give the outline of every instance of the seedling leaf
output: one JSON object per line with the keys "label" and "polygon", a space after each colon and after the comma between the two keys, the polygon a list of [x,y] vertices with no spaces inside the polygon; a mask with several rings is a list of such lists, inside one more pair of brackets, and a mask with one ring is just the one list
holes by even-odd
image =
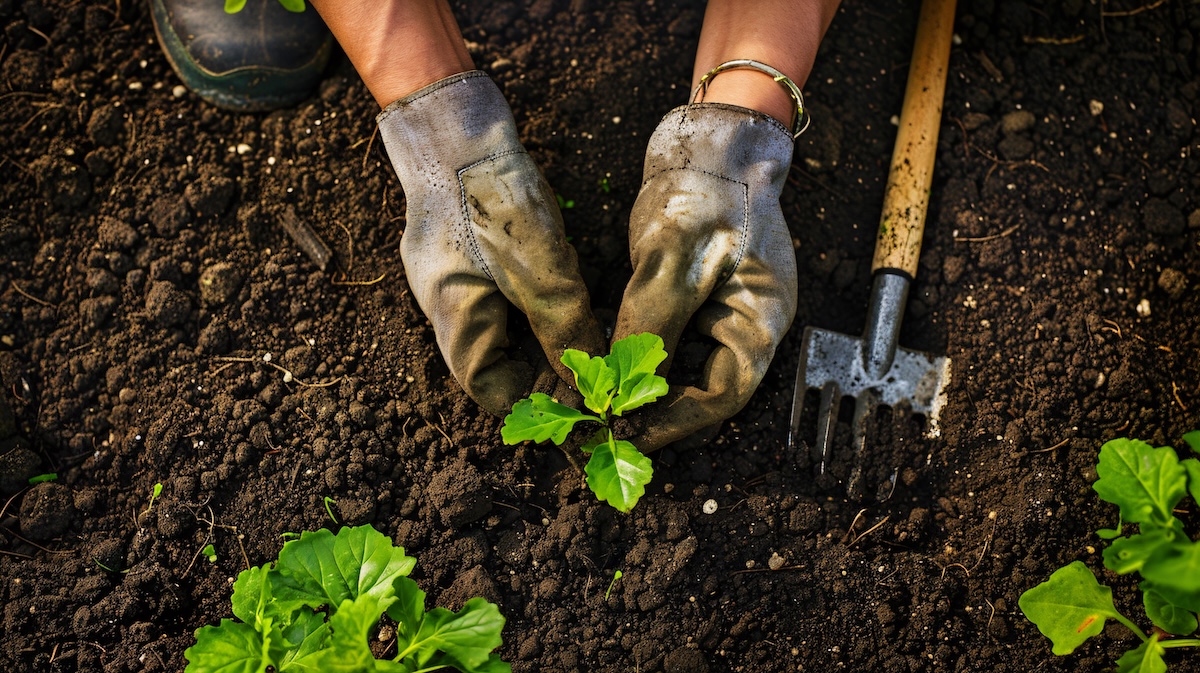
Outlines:
{"label": "seedling leaf", "polygon": [[197,642],[183,653],[189,662],[188,673],[265,673],[268,667],[273,665],[270,643],[264,640],[261,634],[248,624],[223,619],[218,626],[204,626],[196,631]]}
{"label": "seedling leaf", "polygon": [[1200,454],[1200,430],[1185,433],[1182,438],[1185,443],[1187,443],[1193,452]]}
{"label": "seedling leaf", "polygon": [[[303,534],[300,539],[286,543],[276,563],[245,570],[234,584],[234,614],[244,621],[223,620],[219,626],[206,626],[196,631],[197,642],[184,653],[189,662],[185,673],[408,673],[454,667],[466,673],[511,673],[510,667],[489,651],[501,645],[500,635],[505,621],[496,606],[480,598],[471,599],[458,614],[439,608],[428,614],[424,609],[425,594],[406,576],[416,562],[370,526],[343,529],[335,535],[326,530]],[[385,611],[397,621],[401,651],[393,660],[376,660],[370,648],[370,636]],[[329,605],[329,615],[312,611],[315,604]]]}
{"label": "seedling leaf", "polygon": [[1104,566],[1119,574],[1126,574],[1141,570],[1145,563],[1156,550],[1176,539],[1179,532],[1172,528],[1154,528],[1147,532],[1119,538],[1113,541],[1103,552]]}
{"label": "seedling leaf", "polygon": [[225,0],[224,9],[226,13],[236,13],[241,11],[244,7],[246,3],[246,0]]}
{"label": "seedling leaf", "polygon": [[614,372],[602,357],[591,357],[585,352],[573,349],[566,349],[561,358],[562,363],[574,372],[576,385],[585,402],[587,408],[603,417],[609,409],[617,380]]}
{"label": "seedling leaf", "polygon": [[356,600],[347,599],[341,603],[329,619],[328,626],[332,633],[328,647],[319,650],[305,658],[304,664],[324,673],[359,673],[375,670],[375,658],[369,647],[369,635],[382,613],[396,598],[390,595],[381,600],[379,596],[364,595]]}
{"label": "seedling leaf", "polygon": [[1152,583],[1143,581],[1139,586],[1143,593],[1143,601],[1147,614],[1153,623],[1161,629],[1169,633],[1182,636],[1189,635],[1196,631],[1198,624],[1196,614],[1179,606],[1173,604],[1154,590]]}
{"label": "seedling leaf", "polygon": [[589,461],[585,467],[586,481],[599,500],[607,502],[621,512],[628,512],[644,493],[644,486],[651,481],[653,473],[650,459],[639,452],[632,443],[622,440],[616,440],[609,434],[608,440],[594,447]]}
{"label": "seedling leaf", "polygon": [[469,670],[484,664],[488,660],[490,651],[501,645],[501,633],[505,620],[495,605],[482,598],[475,597],[467,601],[457,614],[441,608],[436,608],[428,613],[417,636],[417,640],[426,642],[427,646],[433,646],[449,655]]}
{"label": "seedling leaf", "polygon": [[1194,501],[1200,504],[1200,461],[1192,457],[1181,462],[1187,475],[1188,491]]}
{"label": "seedling leaf", "polygon": [[1148,558],[1141,569],[1141,574],[1163,598],[1175,605],[1196,612],[1200,612],[1200,543],[1183,540],[1178,540],[1173,544],[1161,547]]}
{"label": "seedling leaf", "polygon": [[305,11],[305,4],[304,0],[279,0],[280,4],[289,11],[298,13]]}
{"label": "seedling leaf", "polygon": [[1167,669],[1163,658],[1165,650],[1158,641],[1157,633],[1135,649],[1128,651],[1118,659],[1116,673],[1165,673]]}
{"label": "seedling leaf", "polygon": [[1184,468],[1180,465],[1175,450],[1169,447],[1153,448],[1141,441],[1123,438],[1111,440],[1103,445],[1099,454],[1097,472],[1100,478],[1092,486],[1101,499],[1119,506],[1123,521],[1135,523],[1151,522],[1166,525],[1172,517],[1172,510],[1184,495],[1186,478]]}
{"label": "seedling leaf", "polygon": [[1069,654],[1089,638],[1101,632],[1107,618],[1121,618],[1113,603],[1111,589],[1098,583],[1090,570],[1081,561],[1076,561],[1054,572],[1047,581],[1028,590],[1020,596],[1018,603],[1021,610],[1053,644],[1052,652],[1057,655]]}
{"label": "seedling leaf", "polygon": [[330,636],[330,624],[325,621],[325,612],[315,613],[305,607],[298,611],[292,624],[281,631],[288,650],[279,663],[279,670],[288,672],[317,673],[321,670],[314,654],[324,648]]}
{"label": "seedling leaf", "polygon": [[540,443],[548,439],[560,446],[577,422],[587,420],[601,422],[601,419],[583,413],[555,401],[544,393],[533,393],[530,398],[523,399],[514,404],[512,413],[507,416],[501,429],[502,438],[505,444],[516,444],[523,441],[530,440]]}
{"label": "seedling leaf", "polygon": [[231,600],[233,613],[240,620],[260,630],[265,630],[265,626],[261,626],[268,615],[268,607],[270,599],[270,590],[266,583],[266,575],[269,570],[269,566],[259,566],[246,569],[239,574],[233,586],[233,592]]}
{"label": "seedling leaf", "polygon": [[346,600],[365,595],[380,597],[393,593],[392,585],[396,578],[408,574],[415,565],[415,559],[405,555],[402,547],[393,547],[390,539],[369,526],[344,528],[336,535],[325,529],[303,533],[299,539],[285,543],[279,554],[279,577],[272,587],[275,598],[286,610],[305,605],[314,609],[327,604],[332,614]]}
{"label": "seedling leaf", "polygon": [[662,339],[653,333],[643,333],[629,336],[612,344],[612,352],[604,359],[615,373],[618,392],[612,403],[613,414],[619,415],[654,401],[669,391],[666,379],[654,373],[667,356]]}

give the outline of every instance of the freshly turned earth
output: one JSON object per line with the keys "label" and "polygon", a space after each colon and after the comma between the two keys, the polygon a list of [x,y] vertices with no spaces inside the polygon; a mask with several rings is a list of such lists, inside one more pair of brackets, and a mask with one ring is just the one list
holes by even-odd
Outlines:
{"label": "freshly turned earth", "polygon": [[[800,268],[800,312],[758,394],[709,442],[657,453],[655,482],[631,515],[596,502],[558,449],[501,445],[498,425],[453,382],[406,284],[398,253],[405,199],[374,131],[375,105],[344,58],[336,58],[316,95],[291,110],[250,116],[220,111],[183,92],[156,44],[144,2],[0,1],[0,376],[14,416],[0,425],[0,661],[13,671],[180,672],[194,629],[230,616],[231,578],[278,555],[283,533],[332,526],[322,502],[332,497],[340,523],[373,523],[420,560],[413,576],[438,604],[453,608],[477,594],[498,602],[508,620],[502,654],[519,671],[1103,671],[1133,640],[1119,627],[1062,658],[1016,608],[1019,594],[1076,558],[1100,572],[1103,544],[1092,532],[1117,516],[1090,491],[1098,446],[1120,435],[1171,445],[1200,424],[1200,153],[1194,119],[1200,94],[1200,4],[1141,0],[960,3],[923,256],[900,342],[951,357],[954,369],[938,438],[921,438],[914,424],[876,428],[868,456],[869,498],[851,503],[840,485],[854,460],[843,450],[820,488],[803,453],[787,450],[785,434],[803,325],[862,332],[873,242],[915,27],[916,2],[847,2],[834,22],[805,91],[814,114],[783,196]],[[663,114],[685,101],[704,3],[675,0],[455,2],[472,54],[510,99],[523,140],[556,191],[575,205],[563,213],[600,317],[612,320],[629,274],[625,221],[638,191],[644,143]],[[292,207],[334,251],[323,273],[286,234],[280,219]],[[670,379],[695,379],[707,345],[694,335],[681,346]],[[1123,609],[1145,626],[1133,581],[1102,574]],[[1200,668],[1200,654],[1171,650],[1173,671]],[[28,477],[53,472],[58,480],[25,489]],[[210,542],[219,556],[214,564],[198,554]],[[165,488],[146,514],[154,483]]]}

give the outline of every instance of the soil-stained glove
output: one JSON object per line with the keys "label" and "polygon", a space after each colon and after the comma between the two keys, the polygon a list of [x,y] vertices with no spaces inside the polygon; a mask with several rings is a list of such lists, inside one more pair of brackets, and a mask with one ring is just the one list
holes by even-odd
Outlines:
{"label": "soil-stained glove", "polygon": [[791,237],[783,217],[779,199],[790,166],[795,140],[783,125],[768,116],[743,108],[720,104],[696,104],[675,109],[662,120],[649,141],[642,186],[632,211],[629,236],[633,274],[624,294],[613,338],[641,332],[659,333],[671,355],[689,319],[699,332],[716,341],[697,387],[673,387],[669,395],[630,420],[643,449],[655,449],[721,422],[742,409],[758,386],[796,312],[797,272]]}
{"label": "soil-stained glove", "polygon": [[498,87],[483,72],[473,71],[446,78],[389,105],[377,118],[381,136],[406,195],[407,222],[400,250],[409,284],[419,305],[432,323],[439,347],[454,377],[476,402],[496,416],[510,412],[512,404],[535,388],[535,369],[504,355],[508,342],[506,323],[509,303],[525,313],[550,365],[538,376],[537,389],[553,388],[554,371],[569,382],[574,377],[559,361],[567,347],[602,353],[604,341],[579,272],[576,254],[565,238],[563,222],[553,193],[518,139],[513,116]]}

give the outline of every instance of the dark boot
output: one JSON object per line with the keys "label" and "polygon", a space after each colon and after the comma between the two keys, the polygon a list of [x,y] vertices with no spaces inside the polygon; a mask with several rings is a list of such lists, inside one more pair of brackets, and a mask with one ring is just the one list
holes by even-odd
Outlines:
{"label": "dark boot", "polygon": [[260,111],[290,106],[310,95],[318,82],[332,50],[332,36],[311,5],[302,12],[290,12],[276,0],[249,0],[240,12],[227,14],[221,0],[150,0],[156,33],[169,61],[186,86],[205,100],[220,107],[237,111]]}

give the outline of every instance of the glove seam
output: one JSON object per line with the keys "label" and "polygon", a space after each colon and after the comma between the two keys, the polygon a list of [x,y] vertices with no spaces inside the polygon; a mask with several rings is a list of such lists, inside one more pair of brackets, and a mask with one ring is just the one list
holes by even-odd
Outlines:
{"label": "glove seam", "polygon": [[750,185],[746,182],[711,171],[686,165],[661,169],[643,181],[643,187],[652,180],[670,171],[689,171],[702,174],[741,186],[742,208],[742,221],[740,227],[740,231],[737,255],[731,268],[719,281],[718,285],[723,284],[736,273],[745,256],[748,238],[749,220]]}
{"label": "glove seam", "polygon": [[472,163],[456,171],[456,176],[460,192],[460,204],[463,220],[466,226],[471,249],[486,276],[489,280],[496,281],[485,260],[475,232],[475,227],[470,215],[465,184],[463,180],[463,174],[479,166],[502,157],[528,153],[523,149],[513,149],[494,154]]}
{"label": "glove seam", "polygon": [[674,113],[679,113],[679,122],[677,128],[682,128],[690,119],[692,111],[705,109],[722,110],[742,114],[754,120],[765,123],[787,137],[789,142],[794,145],[798,138],[792,134],[783,123],[769,115],[747,107],[724,103],[713,103],[699,102],[678,106],[663,116],[664,120]]}
{"label": "glove seam", "polygon": [[408,95],[394,101],[384,108],[376,117],[377,124],[382,123],[393,114],[399,110],[408,106],[447,87],[460,82],[480,77],[488,77],[486,72],[479,70],[473,70],[455,74],[432,83]]}

